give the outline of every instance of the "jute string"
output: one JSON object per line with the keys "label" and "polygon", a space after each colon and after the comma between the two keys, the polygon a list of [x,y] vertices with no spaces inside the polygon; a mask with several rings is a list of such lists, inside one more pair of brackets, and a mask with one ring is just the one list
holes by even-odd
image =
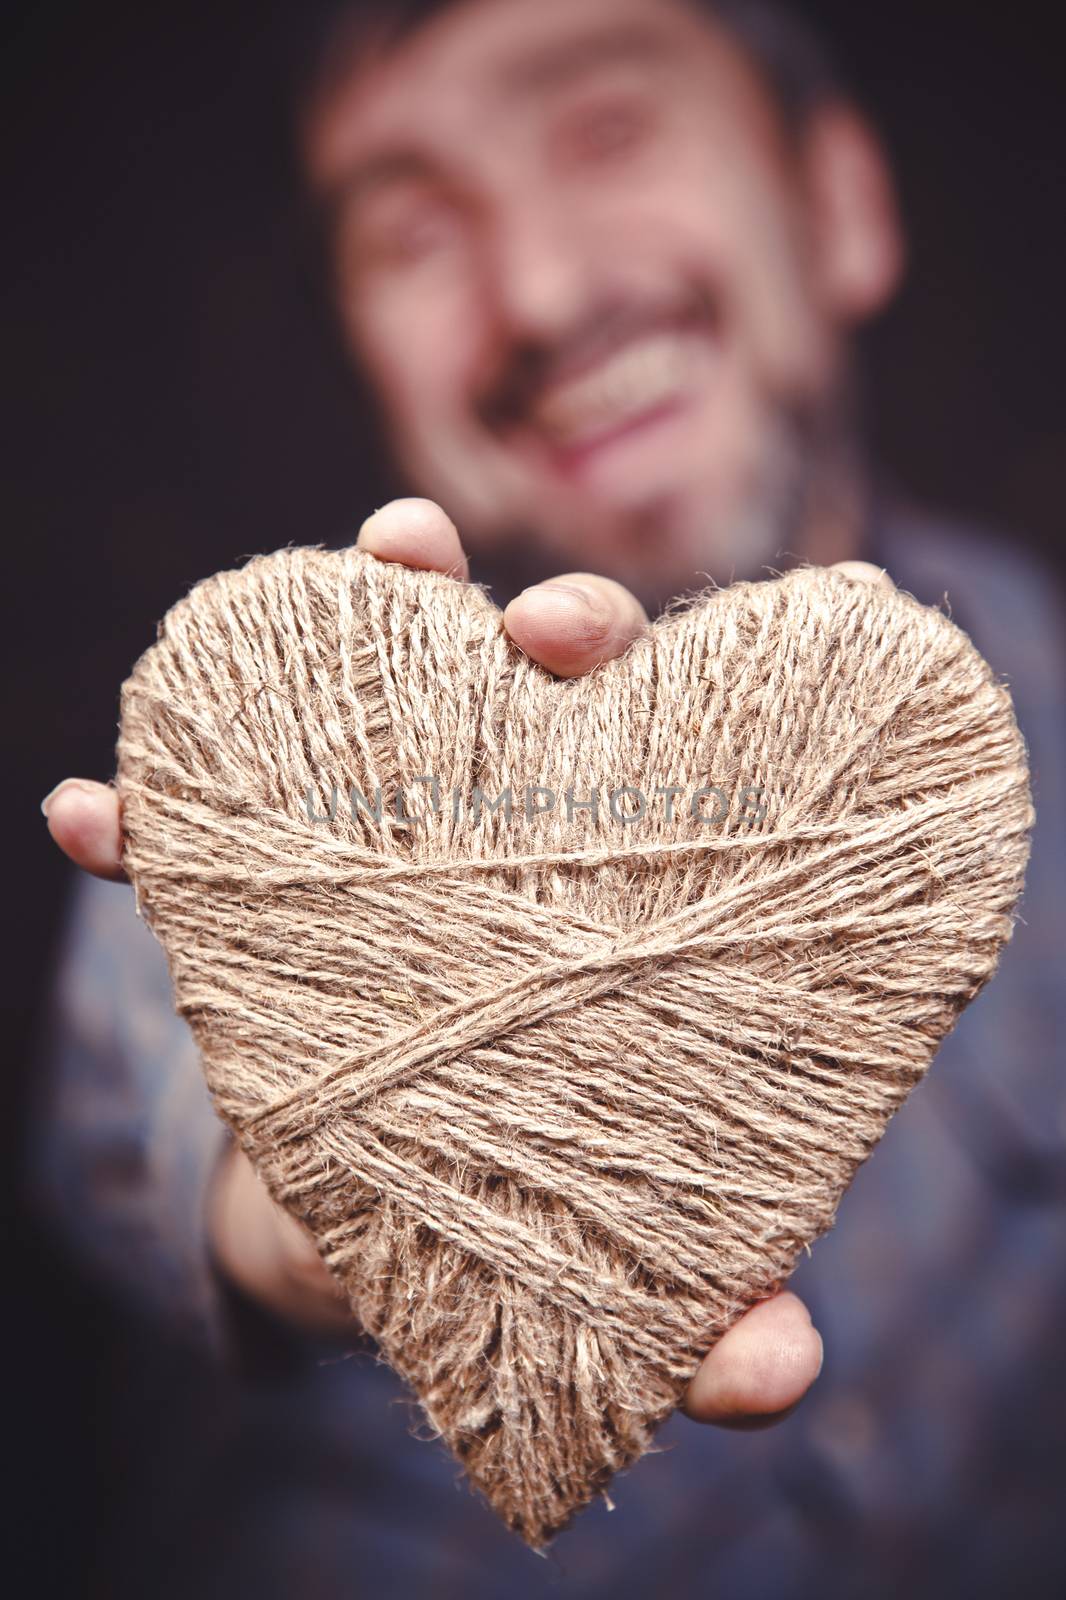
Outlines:
{"label": "jute string", "polygon": [[128,867],[140,910],[165,945],[178,1007],[193,1029],[214,1100],[277,1199],[306,1224],[364,1328],[419,1397],[425,1414],[502,1518],[538,1547],[648,1446],[709,1348],[746,1309],[784,1284],[799,1254],[833,1223],[842,1194],[962,1009],[992,973],[1021,889],[1032,816],[1023,746],[1006,691],[953,623],[902,594],[815,569],[703,596],[667,615],[622,658],[577,681],[555,681],[513,649],[482,590],[345,551],[289,548],[203,582],[171,610],[123,688],[118,760]]}

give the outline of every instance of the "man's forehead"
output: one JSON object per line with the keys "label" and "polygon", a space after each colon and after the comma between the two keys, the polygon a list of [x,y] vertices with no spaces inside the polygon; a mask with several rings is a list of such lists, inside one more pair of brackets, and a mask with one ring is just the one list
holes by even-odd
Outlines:
{"label": "man's forehead", "polygon": [[363,162],[387,161],[395,146],[446,137],[448,132],[476,137],[484,113],[502,112],[617,63],[634,62],[650,69],[708,32],[686,0],[514,0],[458,0],[408,38],[375,53],[368,53],[338,82],[314,120],[307,152],[315,186],[327,190],[355,175]]}

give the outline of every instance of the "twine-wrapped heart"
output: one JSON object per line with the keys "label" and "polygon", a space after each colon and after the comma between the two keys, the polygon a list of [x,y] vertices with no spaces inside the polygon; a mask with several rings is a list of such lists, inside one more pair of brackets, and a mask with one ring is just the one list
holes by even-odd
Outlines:
{"label": "twine-wrapped heart", "polygon": [[118,764],[128,867],[140,909],[161,941],[216,1104],[274,1195],[307,1225],[356,1313],[497,1513],[536,1547],[648,1446],[708,1349],[747,1308],[782,1285],[801,1250],[832,1225],[842,1194],[962,1009],[992,973],[1022,884],[1032,818],[1024,751],[1007,696],[962,631],[904,594],[816,568],[703,596],[665,616],[621,658],[578,680],[556,681],[509,644],[498,611],[478,588],[348,551],[289,548],[203,582],[171,610],[123,688]]}

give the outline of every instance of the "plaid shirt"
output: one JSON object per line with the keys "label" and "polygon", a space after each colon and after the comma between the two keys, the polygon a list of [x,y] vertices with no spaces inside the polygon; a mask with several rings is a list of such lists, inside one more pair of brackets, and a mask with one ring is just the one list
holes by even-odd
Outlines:
{"label": "plaid shirt", "polygon": [[498,1597],[818,1597],[1066,1594],[1066,1383],[1060,1375],[1066,1308],[1066,1080],[1061,1067],[1066,1021],[1060,957],[1066,925],[1061,614],[1046,576],[1007,544],[896,512],[873,529],[866,553],[923,602],[943,602],[1010,687],[1030,750],[1038,820],[1021,922],[992,983],[969,1009],[844,1199],[835,1225],[792,1276],[825,1339],[825,1370],[797,1412],[776,1428],[737,1434],[674,1418],[660,1431],[659,1450],[614,1481],[612,1500],[589,1507],[543,1560],[528,1552],[467,1489],[442,1445],[416,1437],[401,1385],[365,1343],[353,1351],[308,1341],[236,1299],[213,1271],[204,1234],[204,1189],[226,1137],[210,1106],[189,1031],[173,1010],[165,960],[125,887],[82,878],[74,885],[46,1044],[47,1070],[31,1147],[36,1196],[59,1237],[125,1308],[129,1389],[110,1398],[111,1454],[131,1464],[111,1512],[106,1594],[309,1600],[355,1596]]}

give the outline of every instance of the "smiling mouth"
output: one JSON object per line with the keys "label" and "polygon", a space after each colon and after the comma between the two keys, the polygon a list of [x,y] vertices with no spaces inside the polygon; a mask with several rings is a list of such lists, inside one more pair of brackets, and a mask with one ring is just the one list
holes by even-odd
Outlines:
{"label": "smiling mouth", "polygon": [[522,426],[562,470],[575,470],[602,448],[661,421],[685,407],[708,368],[711,342],[705,330],[677,326],[645,331],[573,374],[542,385],[524,411]]}

